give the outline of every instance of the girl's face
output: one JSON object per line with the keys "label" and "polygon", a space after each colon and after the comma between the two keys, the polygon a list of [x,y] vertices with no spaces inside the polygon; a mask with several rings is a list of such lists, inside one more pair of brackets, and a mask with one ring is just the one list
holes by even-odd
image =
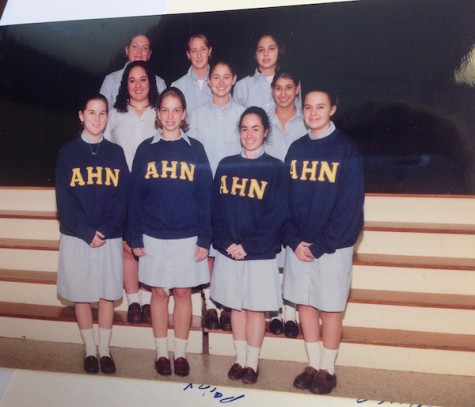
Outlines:
{"label": "girl's face", "polygon": [[212,49],[208,47],[202,38],[197,37],[192,40],[189,44],[189,48],[187,52],[187,55],[190,60],[191,64],[196,70],[203,69],[208,66],[209,57],[210,57]]}
{"label": "girl's face", "polygon": [[318,136],[324,132],[328,128],[331,117],[336,112],[336,105],[332,106],[328,94],[324,92],[314,91],[307,94],[304,101],[303,109],[304,121],[312,136]]}
{"label": "girl's face", "polygon": [[180,128],[182,121],[185,120],[186,114],[186,110],[183,109],[183,106],[179,98],[173,95],[168,95],[162,100],[160,105],[157,111],[157,116],[162,126],[162,129],[165,134],[170,133],[176,133]]}
{"label": "girl's face", "polygon": [[130,70],[128,78],[128,92],[131,100],[135,102],[141,102],[148,101],[149,91],[149,82],[147,74],[144,68],[137,66]]}
{"label": "girl's face", "polygon": [[276,82],[272,90],[272,95],[275,102],[278,107],[285,108],[294,105],[295,100],[300,92],[300,85],[297,86],[292,79],[280,77]]}
{"label": "girl's face", "polygon": [[240,128],[240,140],[246,154],[252,153],[259,149],[263,144],[268,133],[268,130],[264,129],[264,127],[260,117],[256,114],[250,113],[243,117]]}
{"label": "girl's face", "polygon": [[130,43],[125,49],[127,57],[129,62],[138,61],[148,61],[150,57],[152,52],[150,48],[150,43],[147,37],[142,35],[138,35],[133,38]]}
{"label": "girl's face", "polygon": [[263,36],[259,41],[256,48],[256,53],[255,55],[258,66],[260,70],[272,70],[275,72],[277,65],[279,54],[279,48],[277,43],[272,36]]}
{"label": "girl's face", "polygon": [[106,126],[107,122],[108,115],[106,103],[102,100],[89,100],[84,111],[79,111],[78,115],[80,119],[84,126],[84,131],[86,135],[92,138],[96,139],[100,138]]}
{"label": "girl's face", "polygon": [[208,83],[212,92],[214,96],[221,97],[229,95],[231,91],[232,87],[236,82],[237,77],[232,72],[230,68],[225,64],[217,64],[214,68],[208,80]]}

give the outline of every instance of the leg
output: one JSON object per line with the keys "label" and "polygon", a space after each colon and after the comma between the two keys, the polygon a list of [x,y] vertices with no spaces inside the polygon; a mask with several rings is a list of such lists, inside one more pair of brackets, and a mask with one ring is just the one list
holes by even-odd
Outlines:
{"label": "leg", "polygon": [[296,377],[293,383],[294,387],[301,389],[309,389],[318,373],[320,368],[320,350],[321,346],[320,339],[320,330],[319,311],[314,307],[306,305],[299,305],[298,308],[300,317],[300,321],[306,350],[309,361],[309,366],[306,367],[303,372]]}
{"label": "leg", "polygon": [[230,314],[231,322],[234,345],[236,354],[236,362],[233,364],[228,372],[228,378],[232,380],[240,380],[242,377],[246,366],[247,354],[247,310],[236,310],[232,309]]}
{"label": "leg", "polygon": [[265,312],[248,311],[247,311],[246,335],[248,343],[247,348],[246,367],[243,372],[242,381],[246,384],[252,384],[256,382],[258,377],[258,362],[260,350],[261,349],[265,332]]}
{"label": "leg", "polygon": [[110,342],[112,331],[114,312],[114,302],[102,299],[99,302],[98,318],[99,332],[99,351],[101,370],[104,374],[112,374],[116,372],[116,367],[110,353]]}
{"label": "leg", "polygon": [[163,289],[159,287],[153,287],[152,290],[151,309],[152,323],[153,333],[155,338],[166,338],[168,334],[168,307],[169,297]]}
{"label": "leg", "polygon": [[75,303],[75,312],[81,336],[85,346],[85,358],[83,364],[84,370],[88,373],[97,373],[99,369],[98,361],[96,355],[97,351],[94,339],[93,326],[92,312],[90,303]]}
{"label": "leg", "polygon": [[190,368],[186,358],[186,348],[191,324],[192,314],[191,288],[174,288],[174,293],[175,305],[173,315],[174,321],[175,341],[174,366],[175,374],[182,376],[188,376]]}
{"label": "leg", "polygon": [[[220,328],[219,318],[218,314],[218,310],[216,306],[210,297],[210,284],[207,284],[202,290],[204,300],[205,308],[205,314],[203,318],[203,324],[206,328],[211,330]],[[211,280],[213,271],[215,257],[208,257],[208,265],[210,277]]]}
{"label": "leg", "polygon": [[139,284],[138,279],[138,262],[129,245],[123,240],[123,283],[128,303],[128,312],[127,319],[129,323],[138,323],[142,322],[142,319],[140,303]]}

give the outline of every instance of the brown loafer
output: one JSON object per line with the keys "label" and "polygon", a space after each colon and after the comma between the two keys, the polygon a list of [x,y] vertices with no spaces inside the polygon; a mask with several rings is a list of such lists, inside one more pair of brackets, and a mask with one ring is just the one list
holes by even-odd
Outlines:
{"label": "brown loafer", "polygon": [[231,315],[230,311],[224,310],[222,310],[220,318],[220,326],[222,330],[226,331],[230,331],[232,330],[231,321]]}
{"label": "brown loafer", "polygon": [[100,358],[100,364],[101,370],[103,374],[113,374],[116,372],[116,368],[115,363],[112,358],[108,356],[104,356]]}
{"label": "brown loafer", "polygon": [[317,394],[329,394],[336,386],[337,382],[336,375],[332,375],[325,370],[319,370],[317,375],[314,378],[309,388],[310,392]]}
{"label": "brown loafer", "polygon": [[307,366],[302,373],[297,376],[294,380],[293,385],[295,388],[308,390],[312,384],[313,380],[317,376],[318,372],[317,370],[310,366]]}
{"label": "brown loafer", "polygon": [[171,368],[171,364],[169,359],[164,357],[160,357],[159,359],[155,361],[155,368],[156,370],[160,375],[167,376],[171,375],[172,371]]}
{"label": "brown loafer", "polygon": [[244,369],[240,364],[236,363],[232,365],[228,372],[228,378],[231,380],[238,380],[242,378],[244,373]]}
{"label": "brown loafer", "polygon": [[99,367],[98,360],[96,356],[89,356],[84,359],[83,367],[86,373],[98,373],[99,371]]}
{"label": "brown loafer", "polygon": [[211,309],[207,310],[203,319],[203,323],[204,327],[210,330],[216,330],[220,328],[220,325],[218,317],[217,310],[215,309]]}
{"label": "brown loafer", "polygon": [[249,367],[246,367],[243,372],[242,378],[242,382],[245,384],[253,384],[257,382],[257,379],[259,374],[259,370],[253,371],[255,370]]}
{"label": "brown loafer", "polygon": [[151,313],[150,304],[146,304],[142,306],[141,313],[141,322],[146,324],[151,325],[152,321],[151,317]]}
{"label": "brown loafer", "polygon": [[185,358],[181,357],[180,357],[174,360],[174,371],[176,375],[184,377],[189,375],[190,368],[188,361]]}
{"label": "brown loafer", "polygon": [[127,315],[127,321],[128,323],[137,324],[142,322],[142,315],[141,308],[140,304],[135,302],[129,305]]}
{"label": "brown loafer", "polygon": [[298,324],[294,321],[290,320],[284,323],[284,333],[287,338],[296,338],[299,334],[299,329]]}

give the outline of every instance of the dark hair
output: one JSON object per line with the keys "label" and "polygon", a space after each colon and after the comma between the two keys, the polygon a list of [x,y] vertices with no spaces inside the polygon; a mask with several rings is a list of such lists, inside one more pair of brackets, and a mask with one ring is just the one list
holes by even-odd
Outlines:
{"label": "dark hair", "polygon": [[267,31],[265,31],[260,34],[257,40],[255,48],[254,55],[254,57],[257,50],[257,48],[258,44],[263,37],[267,37],[268,36],[272,38],[276,43],[278,47],[277,71],[280,67],[282,62],[282,58],[285,53],[285,45],[282,38],[279,34]]}
{"label": "dark hair", "polygon": [[128,48],[132,43],[132,40],[137,37],[142,36],[146,38],[147,38],[148,42],[149,42],[149,46],[151,47],[151,43],[150,39],[147,35],[142,33],[137,33],[139,34],[136,34],[130,39],[128,44],[127,45]]}
{"label": "dark hair", "polygon": [[[157,111],[159,111],[163,101],[167,96],[172,96],[178,98],[180,101],[184,111],[186,111],[186,100],[184,95],[181,90],[175,87],[169,87],[160,94],[158,98],[157,107],[156,105]],[[186,131],[188,127],[188,123],[186,121],[186,117],[182,121],[180,125],[181,129]],[[159,119],[157,114],[155,125],[156,128],[162,128],[162,124]]]}
{"label": "dark hair", "polygon": [[156,79],[154,74],[148,62],[144,61],[134,61],[127,64],[122,77],[120,86],[119,90],[114,107],[118,112],[123,113],[128,112],[128,104],[130,97],[128,90],[128,80],[130,72],[133,68],[138,67],[142,67],[145,71],[147,75],[149,83],[149,93],[148,97],[150,108],[154,108],[156,104],[158,96],[158,91],[156,83]]}
{"label": "dark hair", "polygon": [[85,111],[89,102],[95,100],[99,100],[104,102],[106,106],[106,110],[108,113],[109,107],[107,98],[103,95],[99,93],[98,93],[90,95],[88,98],[87,97],[84,101],[80,106],[80,111],[83,112]]}
{"label": "dark hair", "polygon": [[306,91],[303,98],[302,99],[302,108],[304,107],[305,101],[306,98],[308,94],[314,92],[318,92],[325,93],[328,97],[330,101],[330,105],[333,106],[337,106],[338,102],[339,102],[338,97],[335,92],[327,88],[321,87],[315,87]]}
{"label": "dark hair", "polygon": [[223,65],[227,66],[230,70],[233,76],[236,75],[236,74],[233,68],[230,63],[227,62],[222,60],[219,60],[211,65],[210,68],[209,72],[209,76],[211,76],[213,72],[218,65]]}
{"label": "dark hair", "polygon": [[190,49],[190,45],[193,40],[198,38],[203,40],[203,41],[208,48],[211,48],[211,46],[210,42],[207,37],[204,34],[198,33],[190,36],[190,37],[187,44],[187,48],[188,52]]}
{"label": "dark hair", "polygon": [[274,88],[278,79],[283,78],[292,80],[296,86],[298,86],[300,82],[299,78],[291,71],[290,70],[281,68],[275,74],[271,83],[271,88]]}
{"label": "dark hair", "polygon": [[238,126],[238,130],[240,130],[244,117],[251,114],[254,114],[260,117],[264,130],[269,130],[270,128],[270,123],[269,118],[267,114],[264,109],[261,108],[256,106],[251,106],[246,109],[242,114],[239,120]]}

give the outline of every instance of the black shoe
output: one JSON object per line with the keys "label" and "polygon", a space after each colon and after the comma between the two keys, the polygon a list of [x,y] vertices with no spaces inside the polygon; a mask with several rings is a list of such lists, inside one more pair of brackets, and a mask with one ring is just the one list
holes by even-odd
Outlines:
{"label": "black shoe", "polygon": [[307,366],[302,373],[301,373],[294,379],[293,386],[298,389],[303,389],[308,390],[312,384],[313,380],[317,376],[319,371],[310,366]]}
{"label": "black shoe", "polygon": [[135,303],[130,304],[128,308],[127,319],[127,323],[137,324],[142,322],[142,316],[141,307],[139,303],[133,302]]}
{"label": "black shoe", "polygon": [[107,374],[113,374],[116,372],[116,368],[115,363],[111,357],[107,356],[104,356],[100,358],[100,364],[102,373]]}
{"label": "black shoe", "polygon": [[232,330],[231,321],[231,315],[230,311],[224,310],[222,310],[220,318],[220,326],[223,331],[230,331]]}
{"label": "black shoe", "polygon": [[150,304],[145,304],[144,306],[143,304],[141,311],[142,323],[144,323],[150,325],[151,325],[152,321],[151,317],[151,313]]}
{"label": "black shoe", "polygon": [[271,319],[269,326],[269,331],[275,335],[279,335],[283,333],[284,332],[284,328],[282,320],[281,320],[280,317],[276,318]]}
{"label": "black shoe", "polygon": [[96,356],[87,356],[84,360],[83,366],[86,373],[98,373],[99,369],[98,360]]}
{"label": "black shoe", "polygon": [[211,309],[207,310],[203,319],[203,326],[208,329],[211,330],[215,330],[220,328],[220,325],[218,317],[217,310],[215,309]]}
{"label": "black shoe", "polygon": [[284,333],[287,338],[296,338],[299,334],[299,329],[298,324],[294,321],[290,320],[286,322],[285,321],[284,329]]}

